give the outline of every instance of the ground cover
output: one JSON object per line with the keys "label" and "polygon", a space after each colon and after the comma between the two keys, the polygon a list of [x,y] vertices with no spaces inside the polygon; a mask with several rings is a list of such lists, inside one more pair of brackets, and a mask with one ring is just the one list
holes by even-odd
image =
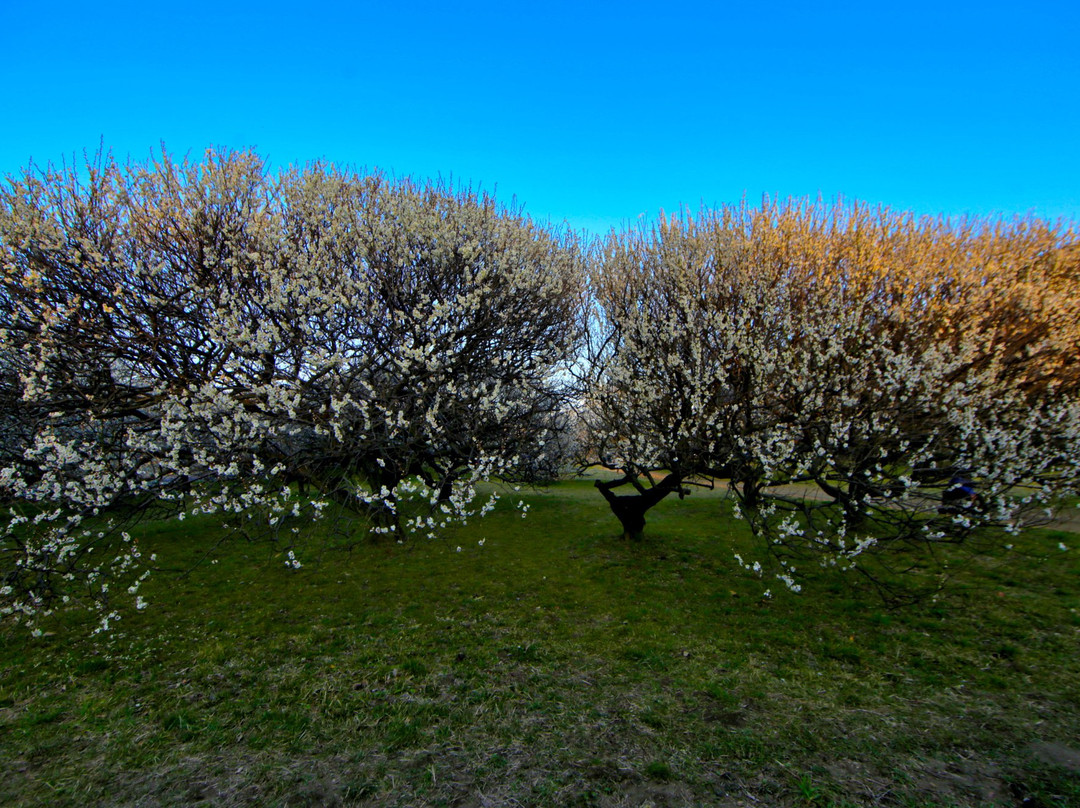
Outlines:
{"label": "ground cover", "polygon": [[[85,637],[79,625],[51,625],[52,635],[36,640],[16,631],[0,634],[0,805],[596,805],[1068,806],[1080,804],[1080,563],[1071,532],[1041,532],[1016,542],[1017,549],[958,574],[949,598],[893,612],[827,575],[809,579],[801,596],[765,586],[739,569],[731,556],[753,542],[719,491],[664,502],[651,511],[645,541],[623,542],[611,513],[588,481],[573,481],[504,500],[490,516],[427,543],[369,545],[321,528],[297,551],[305,566],[289,570],[281,551],[258,543],[228,542],[208,561],[197,563],[220,529],[211,518],[145,525],[141,541],[168,567],[195,570],[186,575],[157,572],[144,587],[150,609],[127,616],[107,639]],[[531,507],[525,520],[514,506],[519,498]]]}

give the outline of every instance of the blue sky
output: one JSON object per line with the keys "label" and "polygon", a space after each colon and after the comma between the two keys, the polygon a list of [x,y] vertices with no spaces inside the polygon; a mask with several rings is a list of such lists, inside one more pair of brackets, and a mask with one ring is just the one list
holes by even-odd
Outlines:
{"label": "blue sky", "polygon": [[518,200],[532,216],[598,232],[664,210],[760,199],[763,194],[858,199],[924,214],[1035,215],[1080,220],[1080,5],[1073,0],[1031,0],[1026,3],[705,3],[308,3],[137,3],[1,0],[0,174],[14,173],[31,161],[57,161],[103,142],[120,158],[144,159],[163,141],[171,153],[199,153],[209,145],[256,149],[278,167],[317,158],[422,177],[449,176]]}

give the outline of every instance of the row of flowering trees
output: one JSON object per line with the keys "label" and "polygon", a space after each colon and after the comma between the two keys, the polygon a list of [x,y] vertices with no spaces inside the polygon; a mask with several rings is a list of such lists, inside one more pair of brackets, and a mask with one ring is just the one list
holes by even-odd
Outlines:
{"label": "row of flowering trees", "polygon": [[592,246],[470,190],[314,165],[273,174],[254,153],[208,152],[203,159],[120,165],[102,155],[80,169],[29,169],[0,189],[0,492],[5,510],[0,537],[0,614],[27,622],[72,599],[92,603],[108,626],[118,590],[136,600],[148,567],[127,527],[149,512],[225,514],[237,526],[269,532],[285,542],[331,504],[363,512],[375,534],[428,535],[491,507],[476,491],[481,481],[529,482],[552,477],[578,442],[579,459],[615,468],[621,476],[598,486],[629,535],[641,533],[649,506],[692,485],[728,484],[769,553],[746,566],[798,588],[798,568],[808,560],[862,571],[885,588],[890,561],[946,542],[972,542],[990,526],[1019,529],[1029,511],[1077,488],[1079,451],[1077,255],[1070,233],[1040,222],[947,224],[839,204],[739,206],[660,220],[653,230],[616,233]]}

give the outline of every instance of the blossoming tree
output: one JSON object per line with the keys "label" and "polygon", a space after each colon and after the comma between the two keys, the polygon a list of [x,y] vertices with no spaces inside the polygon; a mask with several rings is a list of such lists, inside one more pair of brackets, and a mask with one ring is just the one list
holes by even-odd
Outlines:
{"label": "blossoming tree", "polygon": [[583,336],[583,255],[574,237],[540,225],[482,193],[314,165],[273,175],[256,154],[210,152],[200,161],[173,161],[166,153],[155,163],[123,166],[102,155],[81,170],[28,170],[0,192],[3,279],[0,288],[0,391],[5,403],[0,491],[10,507],[0,546],[1,612],[26,619],[80,593],[99,605],[107,623],[117,615],[104,604],[120,580],[136,598],[144,564],[124,526],[149,508],[232,514],[238,524],[292,536],[301,522],[334,501],[369,513],[376,533],[425,534],[491,506],[476,500],[479,480],[529,480],[545,474],[554,460],[544,446],[562,415],[567,365]]}
{"label": "blossoming tree", "polygon": [[[598,355],[589,415],[599,462],[622,471],[620,479],[599,485],[629,534],[641,532],[645,510],[668,493],[686,494],[688,484],[726,481],[755,532],[764,539],[767,557],[744,565],[798,589],[796,570],[807,563],[856,568],[886,594],[904,594],[894,574],[904,568],[935,569],[936,549],[944,542],[975,546],[995,528],[1015,531],[1064,493],[1075,492],[1080,468],[1077,260],[1070,233],[1037,221],[946,223],[854,206],[771,204],[755,209],[744,206],[662,219],[654,229],[610,236],[594,282],[606,336]],[[617,497],[611,489],[630,483],[639,494]]]}

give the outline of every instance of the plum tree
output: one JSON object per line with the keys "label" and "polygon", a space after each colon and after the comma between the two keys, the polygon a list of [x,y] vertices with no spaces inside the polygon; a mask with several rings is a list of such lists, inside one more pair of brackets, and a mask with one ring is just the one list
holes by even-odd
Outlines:
{"label": "plum tree", "polygon": [[[147,508],[230,513],[243,524],[281,532],[286,521],[316,514],[333,501],[368,512],[376,533],[427,534],[491,506],[475,500],[481,479],[530,480],[543,475],[554,461],[547,443],[562,414],[568,378],[564,372],[584,334],[584,253],[574,236],[537,223],[481,192],[313,164],[273,174],[256,154],[208,151],[203,159],[175,161],[165,152],[154,162],[122,166],[100,154],[81,169],[29,169],[0,191],[3,278],[0,284],[0,394],[6,399],[0,489],[13,508],[2,538],[3,612],[25,618],[80,588],[99,603],[118,574],[134,575],[139,552],[122,527]],[[290,483],[300,483],[312,496],[298,496]],[[423,505],[403,511],[403,499]]]}
{"label": "plum tree", "polygon": [[[1080,442],[1078,395],[1077,255],[1070,232],[1035,220],[943,222],[862,207],[791,202],[706,210],[698,216],[663,217],[654,228],[611,235],[593,278],[602,324],[588,409],[597,461],[623,473],[604,488],[633,482],[640,490],[639,499],[619,497],[617,517],[633,513],[641,530],[644,510],[669,493],[685,493],[687,484],[725,480],[774,563],[773,573],[796,588],[795,568],[807,562],[857,568],[883,590],[892,592],[896,565],[926,568],[941,542],[974,544],[992,526],[1016,531],[1057,496],[1076,490]],[[961,485],[977,487],[977,497],[956,500]]]}

